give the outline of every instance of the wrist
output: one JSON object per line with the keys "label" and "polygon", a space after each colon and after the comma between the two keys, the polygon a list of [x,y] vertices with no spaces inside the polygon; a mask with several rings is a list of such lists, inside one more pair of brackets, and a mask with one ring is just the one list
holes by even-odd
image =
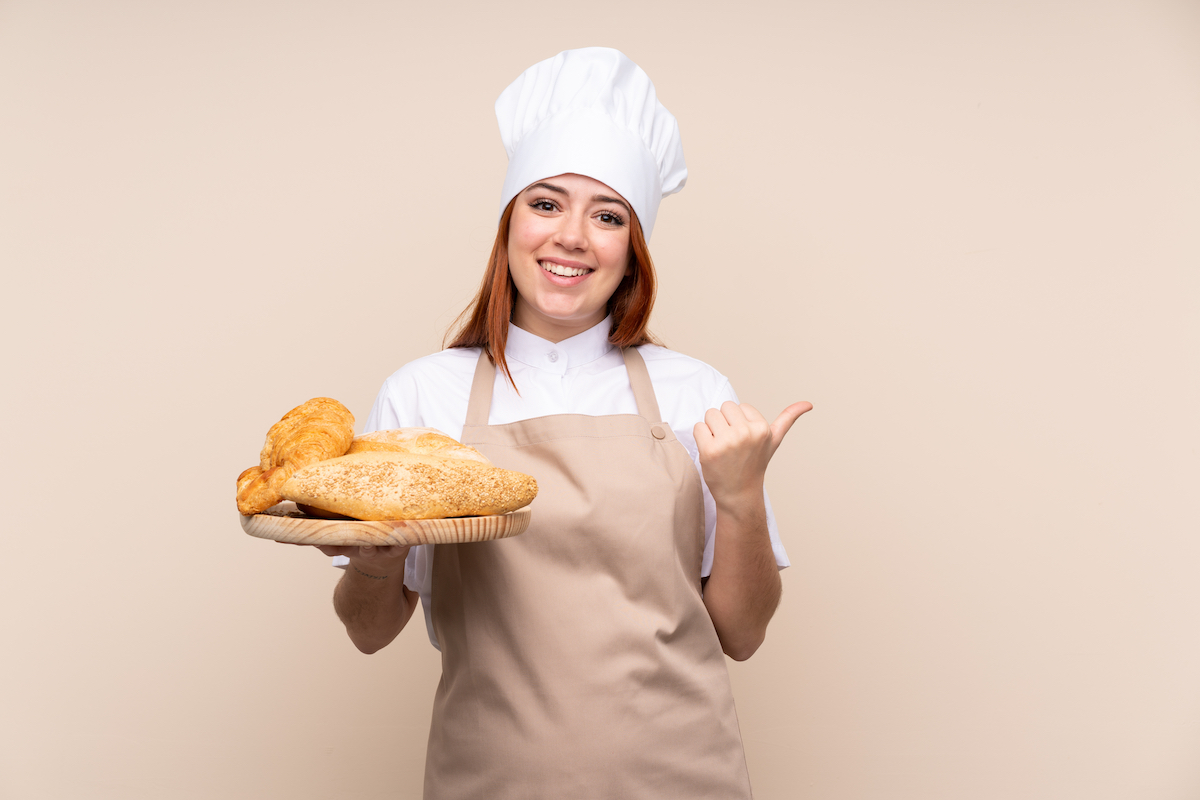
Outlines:
{"label": "wrist", "polygon": [[363,570],[351,560],[349,567],[353,572],[362,577],[374,581],[382,581],[389,578],[391,574],[382,574],[378,572]]}
{"label": "wrist", "polygon": [[726,517],[732,521],[749,522],[765,517],[765,502],[762,486],[713,497],[718,517]]}

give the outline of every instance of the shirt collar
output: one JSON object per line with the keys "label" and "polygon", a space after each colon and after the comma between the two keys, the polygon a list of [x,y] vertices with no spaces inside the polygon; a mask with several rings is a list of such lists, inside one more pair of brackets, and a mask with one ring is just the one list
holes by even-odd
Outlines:
{"label": "shirt collar", "polygon": [[557,343],[553,343],[517,327],[510,323],[504,357],[536,368],[561,375],[569,368],[577,367],[597,360],[612,350],[614,346],[607,340],[613,320],[608,316],[600,323],[581,333]]}

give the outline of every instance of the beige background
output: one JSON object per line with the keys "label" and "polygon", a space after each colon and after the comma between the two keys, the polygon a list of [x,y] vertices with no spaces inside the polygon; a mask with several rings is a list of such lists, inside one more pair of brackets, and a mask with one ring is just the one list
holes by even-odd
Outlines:
{"label": "beige background", "polygon": [[1200,5],[1194,2],[806,2],[744,5],[613,0],[584,4],[317,2],[0,2],[0,257],[4,278],[4,554],[0,796],[7,798],[418,798],[437,658],[418,624],[378,656],[359,656],[334,619],[328,599],[337,574],[319,554],[244,537],[233,506],[233,476],[253,462],[268,425],[311,395],[337,396],[363,421],[382,379],[406,361],[431,351],[475,287],[492,237],[504,164],[492,101],[523,68],[564,48],[607,43],[640,62],[681,124],[691,176],[687,190],[664,203],[652,245],[663,283],[654,328],[673,346],[725,371],[743,398],[772,414],[796,398],[815,403],[780,451],[767,478],[791,559],[783,605],[759,654],[731,669],[753,780],[760,799],[1177,798],[1200,797],[1200,528],[1197,511],[1200,282]]}

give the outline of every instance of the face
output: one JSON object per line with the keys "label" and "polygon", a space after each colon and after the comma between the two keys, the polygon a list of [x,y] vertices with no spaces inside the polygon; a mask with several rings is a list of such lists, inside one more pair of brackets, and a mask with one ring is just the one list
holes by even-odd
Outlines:
{"label": "face", "polygon": [[630,254],[630,208],[623,198],[603,183],[581,175],[563,174],[535,183],[516,196],[509,229],[508,250],[509,269],[519,296],[515,299],[513,321],[518,327],[555,343],[587,330],[602,321],[607,313],[607,303],[625,276],[632,273]]}

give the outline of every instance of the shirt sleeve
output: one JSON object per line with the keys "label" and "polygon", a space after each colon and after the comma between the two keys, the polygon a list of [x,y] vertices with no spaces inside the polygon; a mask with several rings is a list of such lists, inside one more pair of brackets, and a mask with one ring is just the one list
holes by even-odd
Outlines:
{"label": "shirt sleeve", "polygon": [[362,430],[363,434],[404,427],[419,427],[404,420],[416,417],[415,408],[409,408],[402,393],[395,390],[396,376],[392,376],[385,381],[378,394]]}
{"label": "shirt sleeve", "polygon": [[[706,483],[703,479],[703,470],[699,461],[698,450],[693,440],[687,449],[692,456],[696,467],[701,475],[705,517],[705,544],[700,577],[708,577],[711,573],[713,561],[715,541],[716,511],[715,503]],[[776,563],[780,570],[791,565],[780,538],[769,497],[764,488],[764,500],[768,531]],[[740,402],[730,383],[725,379],[707,407],[719,408],[725,401]]]}

